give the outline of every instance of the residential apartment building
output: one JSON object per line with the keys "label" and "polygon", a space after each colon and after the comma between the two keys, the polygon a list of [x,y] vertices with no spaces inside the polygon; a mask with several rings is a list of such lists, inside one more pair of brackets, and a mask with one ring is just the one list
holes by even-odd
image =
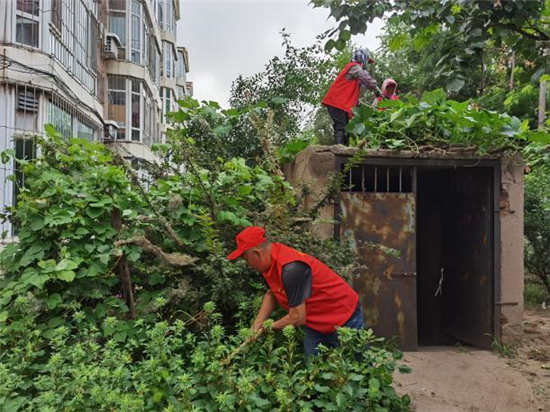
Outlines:
{"label": "residential apartment building", "polygon": [[[114,145],[129,157],[154,161],[154,156],[150,149],[152,144],[164,141],[169,124],[166,119],[166,113],[176,109],[178,99],[192,94],[192,84],[185,79],[189,69],[187,50],[176,43],[176,24],[180,17],[179,0],[0,0],[0,151],[14,149],[18,157],[27,158],[36,156],[32,137],[44,132],[44,124],[51,123],[65,137],[78,137]],[[17,194],[17,185],[5,178],[14,173],[15,165],[3,165],[0,171],[0,212],[13,204]],[[12,228],[8,221],[0,224],[0,233],[6,231],[10,237]]]}

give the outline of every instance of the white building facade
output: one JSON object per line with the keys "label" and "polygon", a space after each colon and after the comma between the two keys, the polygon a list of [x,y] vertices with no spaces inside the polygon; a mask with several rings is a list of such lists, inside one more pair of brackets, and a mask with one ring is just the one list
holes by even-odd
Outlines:
{"label": "white building facade", "polygon": [[[187,50],[177,45],[176,24],[180,17],[179,0],[0,0],[0,151],[14,149],[17,157],[30,158],[35,156],[33,137],[44,132],[44,125],[50,123],[65,137],[77,137],[113,144],[123,149],[128,156],[153,161],[154,157],[150,149],[151,145],[165,140],[166,132],[170,127],[165,114],[177,108],[177,100],[192,94],[192,84],[185,79],[189,69]],[[0,167],[0,213],[13,204],[17,194],[17,185],[6,178],[16,172],[14,164]],[[0,223],[0,232],[9,237],[13,235],[10,222]]]}

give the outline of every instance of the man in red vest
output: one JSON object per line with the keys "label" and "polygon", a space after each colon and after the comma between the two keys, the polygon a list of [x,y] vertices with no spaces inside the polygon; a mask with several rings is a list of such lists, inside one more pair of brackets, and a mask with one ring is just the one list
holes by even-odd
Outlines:
{"label": "man in red vest", "polygon": [[368,64],[375,62],[370,57],[370,52],[366,49],[358,49],[353,54],[352,60],[344,68],[339,74],[322,101],[322,104],[327,107],[328,112],[332,119],[334,124],[334,139],[335,144],[349,145],[349,135],[346,134],[345,129],[349,120],[352,116],[352,109],[357,106],[362,88],[366,88],[375,92],[378,97],[381,93],[377,83],[370,75],[366,69]]}
{"label": "man in red vest", "polygon": [[226,258],[233,260],[241,256],[249,266],[262,274],[269,287],[253,324],[253,331],[261,331],[262,326],[279,304],[288,310],[288,314],[273,323],[273,330],[279,330],[289,325],[305,327],[304,350],[306,357],[317,353],[317,347],[320,343],[329,347],[335,347],[339,344],[336,328],[343,326],[358,329],[364,328],[363,316],[357,293],[338,275],[316,258],[279,243],[270,243],[265,236],[265,229],[258,227],[249,227],[236,235],[237,249]]}

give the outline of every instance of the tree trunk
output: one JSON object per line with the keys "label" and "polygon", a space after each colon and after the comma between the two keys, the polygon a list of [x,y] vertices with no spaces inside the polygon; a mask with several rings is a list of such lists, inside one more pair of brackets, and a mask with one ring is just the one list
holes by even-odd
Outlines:
{"label": "tree trunk", "polygon": [[544,80],[540,82],[539,96],[538,119],[538,127],[539,129],[543,129],[545,125],[546,103],[546,90],[547,82],[548,81]]}
{"label": "tree trunk", "polygon": [[[117,265],[116,270],[121,282],[122,292],[123,297],[129,310],[129,319],[136,319],[136,312],[130,275],[130,271],[127,259],[124,254],[119,260]],[[111,222],[114,229],[118,231],[122,230],[122,218],[120,210],[114,207],[111,217]]]}

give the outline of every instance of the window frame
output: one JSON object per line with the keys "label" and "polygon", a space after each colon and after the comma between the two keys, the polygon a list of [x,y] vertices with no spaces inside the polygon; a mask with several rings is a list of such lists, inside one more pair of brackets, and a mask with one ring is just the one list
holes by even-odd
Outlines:
{"label": "window frame", "polygon": [[[13,42],[31,48],[41,50],[43,42],[41,30],[42,28],[42,18],[43,14],[41,13],[40,4],[40,0],[37,0],[38,8],[38,14],[31,13],[18,9],[19,0],[14,4],[14,9],[15,15],[12,36]],[[22,41],[18,41],[18,19],[23,19],[27,20],[36,25],[36,34],[37,38],[36,41],[36,45],[32,44],[25,43]]]}

